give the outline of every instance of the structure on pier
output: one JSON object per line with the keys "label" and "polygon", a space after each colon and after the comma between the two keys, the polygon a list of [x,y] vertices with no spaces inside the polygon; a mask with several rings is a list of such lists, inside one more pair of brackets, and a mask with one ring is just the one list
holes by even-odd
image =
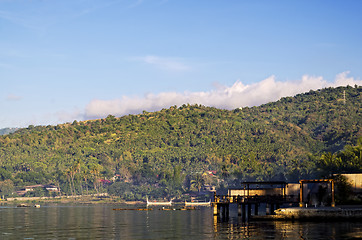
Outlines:
{"label": "structure on pier", "polygon": [[[305,205],[304,198],[306,194],[304,194],[305,188],[304,190],[304,185],[307,184],[316,184],[324,183],[330,186],[331,203],[331,207],[335,207],[334,187],[334,180],[332,179],[316,179],[312,180],[301,180],[299,181],[300,185],[300,192],[299,197],[300,195],[299,207],[304,207]],[[310,200],[311,199],[308,199],[308,203]],[[309,194],[308,195],[309,197]]]}
{"label": "structure on pier", "polygon": [[224,218],[228,218],[229,214],[229,208],[230,204],[236,204],[237,206],[238,216],[242,216],[243,219],[249,218],[252,214],[252,208],[253,208],[255,216],[259,214],[259,209],[261,205],[265,206],[265,212],[267,215],[274,214],[274,210],[278,209],[281,205],[285,204],[298,206],[298,202],[300,207],[307,206],[304,201],[306,195],[310,195],[311,191],[306,184],[310,184],[313,183],[330,185],[331,205],[333,207],[335,206],[334,197],[334,183],[333,179],[323,179],[319,180],[302,180],[298,183],[289,183],[282,181],[256,182],[241,182],[241,188],[233,188],[229,189],[227,195],[214,195],[214,215],[219,216],[221,215]]}
{"label": "structure on pier", "polygon": [[214,215],[220,215],[226,219],[229,215],[229,204],[237,204],[238,216],[242,216],[244,219],[251,216],[252,208],[254,209],[254,215],[259,215],[259,207],[261,204],[265,205],[266,214],[270,214],[274,212],[274,209],[279,208],[280,205],[286,203],[298,203],[299,184],[293,184],[282,181],[272,181],[268,182],[245,182],[241,183],[241,188],[230,188],[227,195],[214,195]]}

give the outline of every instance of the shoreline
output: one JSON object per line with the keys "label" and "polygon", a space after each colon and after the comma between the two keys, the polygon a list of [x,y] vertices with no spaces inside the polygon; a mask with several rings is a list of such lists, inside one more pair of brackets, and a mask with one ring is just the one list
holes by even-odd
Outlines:
{"label": "shoreline", "polygon": [[123,200],[118,197],[109,196],[103,195],[79,195],[75,196],[67,196],[45,197],[22,197],[12,198],[5,200],[0,200],[0,205],[16,205],[20,203],[30,203],[35,204],[33,203],[60,204],[118,204],[137,205],[147,204],[145,201],[127,201]]}

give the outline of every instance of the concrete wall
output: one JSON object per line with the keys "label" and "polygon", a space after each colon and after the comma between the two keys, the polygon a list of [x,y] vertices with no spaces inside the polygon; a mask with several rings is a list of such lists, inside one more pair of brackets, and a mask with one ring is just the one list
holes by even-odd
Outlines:
{"label": "concrete wall", "polygon": [[272,188],[268,189],[251,189],[248,191],[249,190],[239,189],[229,189],[229,195],[236,196],[238,195],[243,196],[247,196],[249,191],[249,196],[253,196],[258,195],[258,196],[275,195],[283,195],[283,189],[279,188]]}
{"label": "concrete wall", "polygon": [[[283,195],[283,188],[262,188],[258,189],[250,189],[249,192],[249,196],[253,196],[258,195],[258,196],[275,195]],[[285,194],[290,196],[291,195],[298,196],[300,189],[300,184],[298,183],[288,183],[288,184],[285,190]],[[240,195],[241,196],[247,196],[248,194],[248,190],[246,189],[229,189],[227,194],[234,196]]]}
{"label": "concrete wall", "polygon": [[354,192],[358,193],[362,193],[362,173],[358,174],[341,174],[341,175],[346,177],[348,181],[352,184],[353,190]]}
{"label": "concrete wall", "polygon": [[300,193],[300,184],[298,183],[288,183],[286,190],[286,195],[287,195],[291,196],[289,195],[298,196]]}
{"label": "concrete wall", "polygon": [[25,201],[42,200],[52,200],[57,199],[70,198],[74,198],[91,197],[103,197],[108,196],[108,193],[100,193],[96,194],[84,195],[64,196],[46,197],[18,197],[8,198],[5,200],[10,201]]}

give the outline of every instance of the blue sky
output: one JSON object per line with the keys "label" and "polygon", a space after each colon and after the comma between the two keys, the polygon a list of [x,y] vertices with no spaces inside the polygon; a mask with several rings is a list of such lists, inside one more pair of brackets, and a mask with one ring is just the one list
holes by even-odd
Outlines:
{"label": "blue sky", "polygon": [[104,117],[110,114],[117,116],[139,113],[143,110],[154,111],[186,103],[195,103],[227,109],[258,105],[314,89],[332,86],[362,84],[362,1],[355,0],[347,1],[279,1],[203,0],[197,1],[179,0],[4,0],[0,1],[0,128],[55,124]]}

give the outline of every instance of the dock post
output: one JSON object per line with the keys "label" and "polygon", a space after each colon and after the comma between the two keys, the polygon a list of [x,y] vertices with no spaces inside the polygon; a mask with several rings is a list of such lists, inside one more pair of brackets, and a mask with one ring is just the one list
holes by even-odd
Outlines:
{"label": "dock post", "polygon": [[225,210],[226,214],[225,212],[226,218],[227,220],[229,217],[229,210],[230,204],[229,203],[225,205],[226,210],[225,208],[226,212]]}
{"label": "dock post", "polygon": [[275,211],[276,210],[280,208],[280,203],[276,203]]}
{"label": "dock post", "polygon": [[241,216],[242,214],[242,210],[241,205],[239,202],[237,205],[238,212],[238,216]]}
{"label": "dock post", "polygon": [[242,208],[242,219],[245,220],[246,218],[246,214],[245,203],[243,203],[241,204]]}
{"label": "dock post", "polygon": [[300,182],[300,192],[299,196],[300,198],[299,203],[299,207],[303,207],[304,203],[303,205],[303,181],[302,180],[298,181]]}
{"label": "dock post", "polygon": [[268,203],[266,203],[266,215],[270,215],[270,204]]}
{"label": "dock post", "polygon": [[272,204],[271,202],[270,207],[270,215],[273,215],[274,213],[275,208],[273,207],[275,207],[273,202]]}
{"label": "dock post", "polygon": [[219,215],[220,209],[220,208],[218,203],[214,203],[213,210],[213,215]]}
{"label": "dock post", "polygon": [[334,191],[334,181],[332,178],[331,183],[331,192],[332,198],[331,207],[335,207],[335,198],[334,194],[335,196]]}
{"label": "dock post", "polygon": [[229,215],[229,204],[227,203],[223,203],[222,206],[222,212],[221,214],[223,219],[228,219]]}
{"label": "dock post", "polygon": [[248,214],[248,219],[250,219],[251,215],[251,208],[252,204],[250,203],[246,204],[249,206],[247,206],[248,212],[247,216]]}

